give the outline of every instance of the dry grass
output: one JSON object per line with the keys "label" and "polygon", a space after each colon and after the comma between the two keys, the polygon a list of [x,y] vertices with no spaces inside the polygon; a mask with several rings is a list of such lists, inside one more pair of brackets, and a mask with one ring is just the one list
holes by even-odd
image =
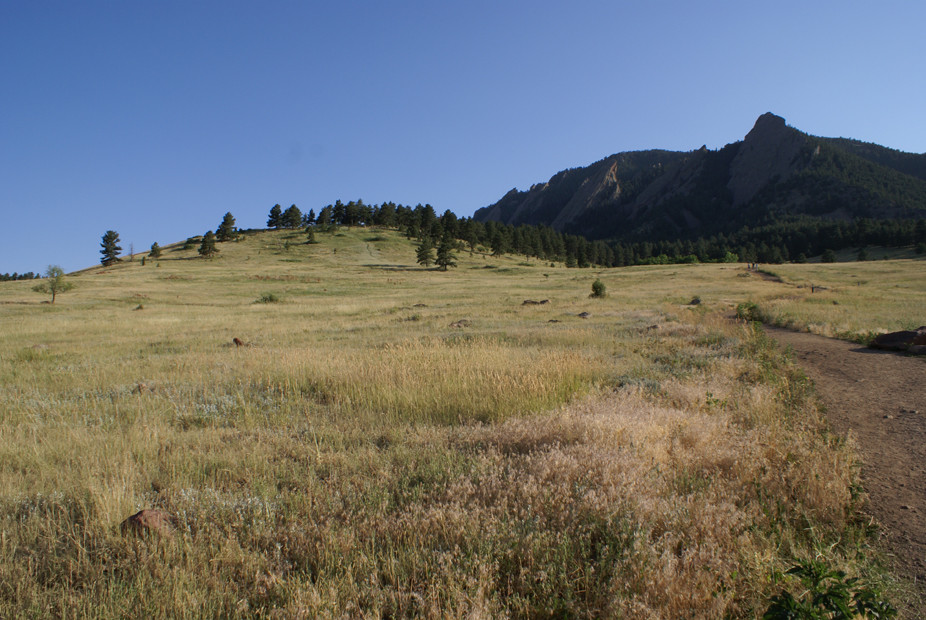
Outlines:
{"label": "dry grass", "polygon": [[926,287],[926,271],[923,258],[852,263],[778,265],[770,267],[771,272],[781,279],[780,283],[769,282],[769,288],[776,289],[756,296],[762,315],[770,322],[778,326],[866,343],[873,335],[905,329],[914,329],[925,322],[922,309]]}
{"label": "dry grass", "polygon": [[[167,251],[162,262],[90,269],[73,279],[78,287],[51,307],[19,283],[0,283],[0,398],[6,405],[0,413],[0,616],[129,617],[726,617],[758,614],[790,561],[818,555],[854,573],[870,570],[854,515],[856,474],[851,447],[826,433],[806,381],[757,331],[719,318],[743,299],[773,298],[781,287],[729,266],[681,266],[589,272],[461,253],[457,270],[442,274],[415,268],[411,244],[392,232],[351,231],[319,236],[319,245],[306,246],[284,233],[251,234],[239,243],[224,243],[216,261],[192,260],[195,251]],[[142,507],[159,507],[178,518],[178,532],[170,539],[129,540],[118,533],[118,522]],[[587,294],[596,276],[606,283],[611,297],[592,301]],[[547,306],[520,306],[527,299],[552,299]],[[684,305],[696,294],[705,302],[696,308]],[[279,303],[254,303],[271,292]]]}

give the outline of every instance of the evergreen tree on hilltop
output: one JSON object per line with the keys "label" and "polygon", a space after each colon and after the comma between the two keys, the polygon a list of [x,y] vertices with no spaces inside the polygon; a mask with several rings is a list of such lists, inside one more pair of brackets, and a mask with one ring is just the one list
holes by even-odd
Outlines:
{"label": "evergreen tree on hilltop", "polygon": [[204,236],[198,251],[201,256],[205,258],[211,258],[219,251],[216,247],[216,236],[212,231],[208,231]]}
{"label": "evergreen tree on hilltop", "polygon": [[102,236],[101,248],[100,252],[102,255],[101,262],[104,266],[108,266],[116,262],[120,261],[119,255],[123,249],[118,244],[120,240],[119,235],[116,231],[109,230]]}
{"label": "evergreen tree on hilltop", "polygon": [[227,212],[224,217],[220,225],[216,231],[216,240],[220,242],[236,239],[238,235],[237,230],[235,227],[235,217],[229,212]]}
{"label": "evergreen tree on hilltop", "polygon": [[442,237],[437,249],[437,256],[434,262],[440,267],[441,271],[447,271],[448,267],[455,267],[456,263],[454,253],[454,245],[452,236],[447,230]]}
{"label": "evergreen tree on hilltop", "polygon": [[151,247],[149,254],[150,258],[158,259],[161,255],[162,251],[161,248],[157,242],[154,242]]}
{"label": "evergreen tree on hilltop", "polygon": [[293,229],[298,228],[302,226],[302,214],[299,208],[294,204],[284,212],[282,224],[284,228]]}
{"label": "evergreen tree on hilltop", "polygon": [[416,250],[416,255],[417,263],[425,267],[429,267],[434,260],[433,247],[430,237],[426,235],[422,239]]}
{"label": "evergreen tree on hilltop", "polygon": [[331,228],[333,221],[333,209],[330,205],[321,209],[316,219],[316,226],[322,231],[326,231]]}
{"label": "evergreen tree on hilltop", "polygon": [[282,209],[280,205],[276,204],[270,209],[267,225],[268,228],[275,228],[277,229],[281,227],[283,222],[282,213]]}

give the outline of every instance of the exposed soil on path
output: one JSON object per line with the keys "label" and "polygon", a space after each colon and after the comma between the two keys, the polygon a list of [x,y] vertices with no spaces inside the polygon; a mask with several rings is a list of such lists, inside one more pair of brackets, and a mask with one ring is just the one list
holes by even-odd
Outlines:
{"label": "exposed soil on path", "polygon": [[869,511],[882,527],[882,542],[896,573],[915,582],[922,603],[926,602],[926,358],[873,350],[853,343],[775,328],[767,328],[769,335],[782,345],[792,347],[795,358],[813,381],[826,409],[826,416],[837,433],[844,435],[851,430],[855,436],[863,463],[862,474],[864,487],[870,498]]}

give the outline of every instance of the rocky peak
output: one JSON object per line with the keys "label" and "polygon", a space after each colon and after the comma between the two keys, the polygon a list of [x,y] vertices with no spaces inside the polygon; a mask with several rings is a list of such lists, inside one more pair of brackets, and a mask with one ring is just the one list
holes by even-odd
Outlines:
{"label": "rocky peak", "polygon": [[770,112],[767,112],[758,117],[752,130],[747,135],[747,140],[753,133],[765,134],[773,132],[778,132],[787,127],[785,119]]}
{"label": "rocky peak", "polygon": [[727,186],[732,193],[734,207],[747,203],[767,184],[774,179],[783,180],[791,174],[795,157],[805,142],[806,136],[800,132],[787,126],[784,118],[768,112],[758,118],[753,128],[746,136],[730,168],[730,179]]}

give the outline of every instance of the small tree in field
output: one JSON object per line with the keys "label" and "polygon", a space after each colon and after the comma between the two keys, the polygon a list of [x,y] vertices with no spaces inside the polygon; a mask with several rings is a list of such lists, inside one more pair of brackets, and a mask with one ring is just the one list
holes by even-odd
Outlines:
{"label": "small tree in field", "polygon": [[603,298],[607,296],[606,287],[600,279],[596,279],[592,284],[592,292],[590,297],[599,298]]}
{"label": "small tree in field", "polygon": [[211,230],[204,235],[202,242],[198,251],[201,256],[205,258],[211,258],[219,251],[216,247],[216,239],[215,235]]}
{"label": "small tree in field", "polygon": [[315,232],[315,225],[310,225],[306,227],[306,234],[307,238],[306,243],[309,244],[313,244],[317,243]]}
{"label": "small tree in field", "polygon": [[235,225],[235,217],[229,212],[227,212],[224,217],[220,225],[216,231],[216,240],[220,242],[237,239],[238,234]]}
{"label": "small tree in field", "polygon": [[123,249],[119,245],[119,234],[115,231],[109,230],[102,236],[101,248],[100,252],[102,256],[101,262],[104,266],[108,266],[116,262],[120,261],[119,255]]}
{"label": "small tree in field", "polygon": [[416,257],[417,263],[422,265],[425,267],[429,267],[434,261],[433,246],[429,236],[425,235],[422,239],[416,250]]}
{"label": "small tree in field", "polygon": [[67,292],[73,288],[73,284],[64,280],[65,275],[63,270],[60,266],[54,265],[50,265],[46,271],[44,281],[33,287],[33,290],[40,293],[49,294],[52,296],[51,302],[53,305],[57,294]]}
{"label": "small tree in field", "polygon": [[158,243],[154,242],[151,247],[149,254],[151,258],[157,259],[161,256],[162,250]]}
{"label": "small tree in field", "polygon": [[452,236],[447,232],[445,232],[437,249],[437,255],[435,262],[440,268],[443,271],[447,271],[448,267],[455,267],[456,263],[454,255],[454,246]]}

